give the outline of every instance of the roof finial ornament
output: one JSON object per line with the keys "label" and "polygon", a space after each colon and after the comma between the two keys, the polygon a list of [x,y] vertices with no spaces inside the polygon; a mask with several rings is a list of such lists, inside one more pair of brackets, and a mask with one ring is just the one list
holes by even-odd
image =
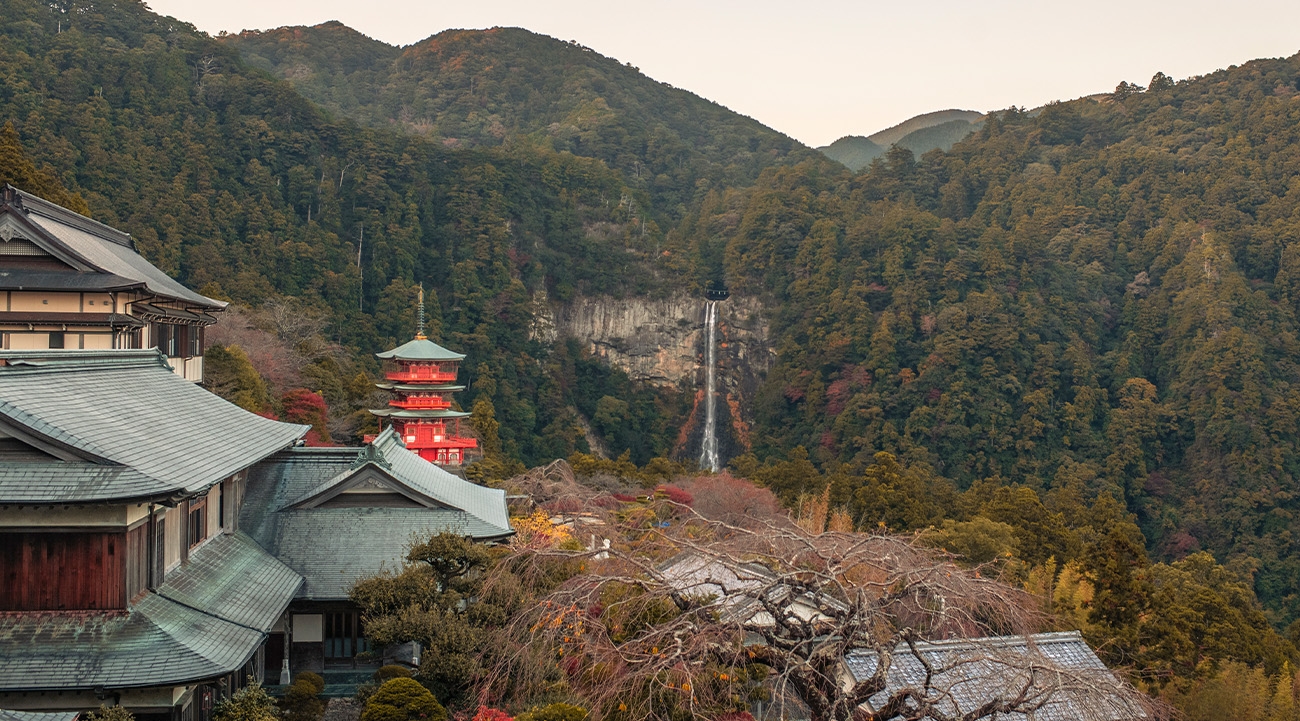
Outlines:
{"label": "roof finial ornament", "polygon": [[425,329],[425,313],[424,294],[421,281],[419,289],[418,300],[417,327],[417,332],[415,338],[418,340],[426,340]]}

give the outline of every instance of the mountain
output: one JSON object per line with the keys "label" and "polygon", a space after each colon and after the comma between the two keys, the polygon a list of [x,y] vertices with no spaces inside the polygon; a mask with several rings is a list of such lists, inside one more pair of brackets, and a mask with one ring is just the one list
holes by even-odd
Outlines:
{"label": "mountain", "polygon": [[288,81],[299,92],[329,110],[372,127],[403,130],[452,148],[493,147],[524,142],[550,150],[599,159],[623,174],[626,183],[649,194],[658,221],[673,221],[710,189],[750,184],[765,167],[809,152],[796,141],[713,102],[649,78],[635,68],[582,46],[517,28],[445,31],[408,47],[396,48],[371,39],[335,21],[312,27],[294,27],[224,36],[221,41],[241,54],[247,62]]}
{"label": "mountain", "polygon": [[[149,261],[204,293],[256,306],[277,303],[299,327],[283,334],[293,350],[315,333],[325,349],[296,374],[330,403],[333,436],[345,439],[360,435],[370,392],[365,373],[378,371],[372,354],[411,337],[416,284],[424,284],[435,337],[472,357],[461,379],[471,385],[460,402],[492,401],[505,454],[532,463],[587,449],[578,406],[591,410],[605,396],[621,398],[618,420],[625,442],[610,449],[641,462],[670,451],[683,419],[676,390],[634,388],[623,373],[563,343],[537,341],[533,334],[536,298],[650,294],[702,282],[689,252],[671,253],[665,235],[641,208],[653,207],[649,194],[603,162],[529,143],[459,148],[400,129],[374,129],[332,116],[288,85],[245,63],[234,49],[175,19],[157,15],[137,0],[81,5],[12,0],[0,21],[0,123],[13,123],[23,148],[88,203],[91,216],[130,232]],[[356,36],[325,51],[339,69],[367,63],[385,50]],[[744,162],[772,157],[759,138]]]}
{"label": "mountain", "polygon": [[892,145],[898,144],[906,137],[918,131],[958,121],[974,124],[984,117],[983,113],[966,110],[951,109],[922,114],[870,135],[868,139],[880,146],[887,148]]}
{"label": "mountain", "polygon": [[877,144],[868,138],[861,136],[846,136],[839,139],[830,145],[816,148],[829,158],[844,165],[855,172],[866,167],[877,158],[883,157],[888,149]]}
{"label": "mountain", "polygon": [[857,173],[878,158],[884,157],[889,148],[895,145],[910,150],[916,157],[935,149],[947,151],[954,144],[979,128],[984,115],[973,111],[945,110],[920,115],[867,137],[857,136],[844,136],[830,145],[818,148],[825,156],[842,164]]}

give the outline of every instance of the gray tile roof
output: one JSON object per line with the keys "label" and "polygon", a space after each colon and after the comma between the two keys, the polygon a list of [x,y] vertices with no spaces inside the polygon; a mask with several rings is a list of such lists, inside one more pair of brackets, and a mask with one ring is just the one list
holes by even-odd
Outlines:
{"label": "gray tile roof", "polygon": [[[999,714],[997,718],[1024,721],[1129,721],[1147,718],[1147,714],[1121,693],[1121,682],[1111,673],[1076,632],[954,640],[918,644],[918,649],[935,670],[932,695],[944,694],[940,710],[957,718],[993,698],[1017,695],[1030,679],[1030,668],[1035,668],[1033,691],[1044,704],[1029,714]],[[874,706],[884,702],[889,694],[908,687],[921,688],[927,671],[906,646],[900,646],[894,654],[885,691],[871,699]],[[846,665],[856,681],[868,678],[875,673],[879,659],[870,651],[855,651],[846,656]],[[1056,669],[1067,673],[1058,675]]]}
{"label": "gray tile roof", "polygon": [[[306,579],[299,598],[321,600],[346,598],[354,581],[385,569],[400,569],[412,540],[447,531],[483,540],[511,535],[504,491],[481,487],[448,473],[405,449],[390,429],[375,440],[378,454],[370,453],[361,465],[355,464],[363,449],[291,449],[251,468],[240,519],[241,528],[274,555]],[[319,495],[364,470],[368,464],[377,465],[406,486],[446,507],[434,508],[351,507],[294,509],[293,504]]]}
{"label": "gray tile roof", "polygon": [[102,272],[141,283],[156,294],[211,309],[223,309],[227,303],[206,297],[187,288],[147,261],[135,251],[134,244],[128,235],[31,194],[19,191],[28,219],[62,243]]}
{"label": "gray tile roof", "polygon": [[0,709],[0,721],[74,721],[80,715],[80,711],[32,711]]}
{"label": "gray tile roof", "polygon": [[375,354],[382,359],[417,360],[459,360],[464,359],[465,355],[451,351],[425,338],[416,338],[394,349]]}
{"label": "gray tile roof", "polygon": [[124,290],[142,286],[143,282],[109,273],[81,272],[72,270],[64,271],[7,268],[0,270],[0,288],[18,290],[61,290],[106,291]]}
{"label": "gray tile roof", "polygon": [[[0,423],[8,423],[86,457],[89,465],[130,470],[117,473],[93,470],[77,463],[51,464],[56,470],[24,469],[35,475],[24,477],[21,470],[0,474],[0,503],[124,500],[170,493],[181,495],[201,490],[296,442],[308,430],[306,426],[281,423],[252,414],[175,375],[156,350],[120,351],[0,352],[0,403]],[[64,469],[70,473],[66,479],[52,477]]]}
{"label": "gray tile roof", "polygon": [[268,632],[302,585],[303,579],[290,568],[269,554],[250,538],[242,533],[218,535],[197,551],[180,571],[168,575],[158,593],[166,598],[207,612],[237,624]]}
{"label": "gray tile roof", "polygon": [[[231,538],[216,540],[197,550],[189,565],[171,576],[158,593],[147,593],[125,613],[84,615],[34,614],[0,616],[0,649],[22,649],[21,653],[0,653],[0,691],[143,687],[190,682],[224,675],[240,668],[264,640],[268,621],[283,612],[297,587],[297,579],[247,539]],[[222,569],[224,560],[233,568]]]}

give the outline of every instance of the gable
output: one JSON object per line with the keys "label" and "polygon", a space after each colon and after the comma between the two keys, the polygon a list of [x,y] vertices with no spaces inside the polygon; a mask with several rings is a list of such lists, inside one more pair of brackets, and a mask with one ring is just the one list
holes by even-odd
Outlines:
{"label": "gable", "polygon": [[299,510],[323,508],[351,508],[362,507],[401,508],[449,508],[402,482],[377,463],[368,462],[331,480],[325,487],[300,500],[291,503],[287,508]]}
{"label": "gable", "polygon": [[41,259],[58,262],[72,269],[83,271],[98,270],[43,231],[20,214],[4,209],[0,214],[0,258],[11,259]]}

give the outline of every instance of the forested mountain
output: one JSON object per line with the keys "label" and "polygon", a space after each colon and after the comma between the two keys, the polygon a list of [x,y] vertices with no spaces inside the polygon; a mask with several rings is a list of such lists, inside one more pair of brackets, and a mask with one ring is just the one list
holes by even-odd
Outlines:
{"label": "forested mountain", "polygon": [[884,156],[890,147],[895,145],[910,150],[918,156],[935,149],[947,150],[981,126],[982,113],[960,110],[946,110],[919,115],[866,137],[852,135],[843,137],[831,144],[817,149],[823,154],[855,171],[863,170],[873,161]]}
{"label": "forested mountain", "polygon": [[427,137],[447,147],[491,147],[523,143],[601,160],[622,173],[626,183],[649,194],[656,218],[676,220],[708,189],[748,185],[762,169],[789,156],[808,153],[798,142],[710,101],[650,79],[635,68],[579,45],[516,28],[446,31],[402,49],[374,41],[335,21],[312,27],[293,27],[223,36],[220,41],[239,50],[250,64],[272,72],[324,107],[373,127],[396,128]]}
{"label": "forested mountain", "polygon": [[1282,623],[1300,613],[1300,479],[1299,421],[1300,195],[1294,191],[1300,153],[1300,58],[1258,61],[1176,84],[1159,75],[1145,93],[1125,85],[1111,98],[1052,104],[1034,116],[1013,110],[991,115],[980,132],[946,152],[914,156],[901,148],[860,176],[830,172],[814,162],[768,171],[753,189],[714,196],[693,224],[700,239],[725,226],[727,271],[733,285],[766,292],[777,315],[779,362],[766,383],[753,434],[759,455],[783,455],[802,445],[822,467],[862,468],[876,451],[888,450],[963,489],[988,481],[1032,488],[1043,496],[1113,494],[1137,514],[1150,549],[1169,558],[1206,548],[1242,569],[1256,569],[1255,587]]}
{"label": "forested mountain", "polygon": [[665,258],[664,235],[639,209],[652,205],[648,195],[602,162],[529,144],[461,149],[395,130],[375,130],[330,117],[287,85],[244,63],[235,51],[182,22],[151,13],[141,2],[63,3],[13,0],[0,19],[0,122],[12,122],[25,149],[86,200],[94,217],[133,233],[145,257],[203,292],[255,305],[284,296],[308,312],[290,315],[322,318],[317,331],[349,352],[321,358],[306,375],[331,406],[347,412],[363,404],[369,389],[362,371],[374,369],[371,353],[406,339],[412,331],[415,285],[425,283],[437,336],[475,359],[464,378],[473,386],[461,402],[494,399],[505,453],[532,463],[586,448],[574,406],[615,394],[631,402],[625,422],[633,427],[638,461],[665,453],[676,433],[676,407],[669,395],[629,388],[625,377],[563,344],[551,348],[531,339],[533,293],[648,293],[666,281],[692,283],[685,254]]}
{"label": "forested mountain", "polygon": [[[88,203],[93,216],[132,232],[148,258],[204,292],[250,303],[287,303],[343,351],[313,360],[304,375],[335,409],[364,404],[372,353],[409,335],[414,285],[425,283],[437,337],[471,356],[463,402],[497,425],[503,459],[534,464],[588,449],[581,418],[619,404],[620,447],[640,466],[672,449],[690,403],[687,392],[640,387],[572,342],[543,343],[535,331],[538,297],[648,296],[718,278],[767,306],[777,358],[750,419],[753,453],[734,460],[736,471],[763,480],[789,504],[820,492],[861,528],[934,529],[949,547],[1003,566],[1056,604],[1068,579],[1096,590],[1068,600],[1109,659],[1180,679],[1214,679],[1222,663],[1248,663],[1278,677],[1300,654],[1275,631],[1300,617],[1300,364],[1300,190],[1300,58],[1264,60],[1176,83],[1159,75],[1144,92],[1124,83],[1113,96],[996,113],[947,152],[911,153],[903,141],[858,175],[762,126],[580,47],[518,30],[444,33],[407,49],[391,48],[335,24],[213,39],[133,2],[68,4],[11,0],[0,23],[0,120],[13,123],[22,147]],[[663,480],[652,472],[610,460],[612,471]],[[6,133],[0,158],[20,152]]]}

